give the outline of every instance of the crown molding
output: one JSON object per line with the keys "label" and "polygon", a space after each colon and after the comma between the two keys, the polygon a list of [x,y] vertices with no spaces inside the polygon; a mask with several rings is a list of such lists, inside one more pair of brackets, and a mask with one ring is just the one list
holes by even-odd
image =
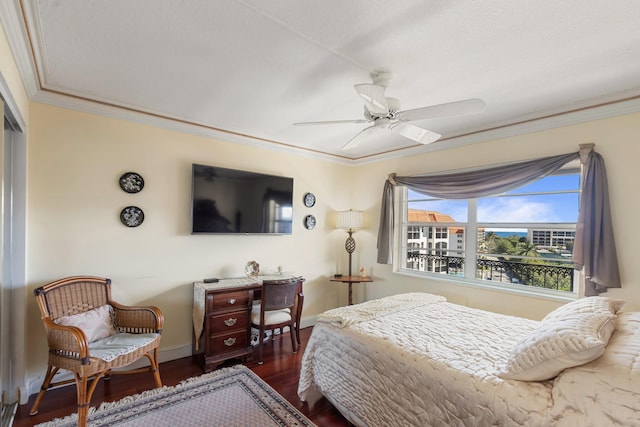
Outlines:
{"label": "crown molding", "polygon": [[462,134],[445,137],[433,144],[412,146],[376,154],[357,157],[322,152],[318,150],[298,147],[285,143],[191,122],[185,119],[167,117],[159,113],[141,110],[133,106],[120,106],[112,104],[107,100],[89,100],[80,95],[69,94],[46,88],[44,84],[40,82],[32,48],[29,44],[33,35],[27,31],[22,7],[31,7],[29,1],[9,0],[0,2],[0,17],[29,99],[33,101],[103,116],[130,121],[142,124],[249,146],[297,154],[302,156],[355,166],[460,147],[468,145],[571,125],[640,111],[640,88],[574,105],[551,111],[533,113],[502,123],[495,123],[484,128],[472,129]]}
{"label": "crown molding", "polygon": [[171,118],[158,113],[141,111],[133,108],[116,106],[105,102],[99,102],[46,90],[41,90],[33,97],[32,101],[82,112],[136,123],[219,140],[249,146],[296,154],[308,157],[346,164],[352,164],[352,158],[334,155],[314,150],[302,148],[277,141],[270,140],[254,136],[212,127],[176,118]]}
{"label": "crown molding", "polygon": [[28,43],[29,35],[24,25],[24,18],[19,0],[9,0],[5,1],[0,1],[0,20],[4,28],[7,39],[23,83],[29,99],[32,99],[40,89],[39,82],[34,61],[31,53],[31,49]]}
{"label": "crown molding", "polygon": [[279,142],[189,122],[185,120],[175,119],[150,112],[143,112],[130,108],[121,107],[45,90],[41,90],[33,97],[34,101],[97,115],[134,122],[142,124],[249,146],[285,152],[294,153],[298,155],[356,166],[454,148],[499,139],[552,129],[631,113],[640,112],[640,95],[629,92],[627,97],[620,101],[604,101],[594,107],[580,107],[568,112],[557,111],[549,113],[543,117],[537,117],[533,114],[517,118],[514,123],[494,124],[488,128],[472,130],[464,134],[444,138],[433,144],[414,146],[369,156],[350,158],[298,147]]}

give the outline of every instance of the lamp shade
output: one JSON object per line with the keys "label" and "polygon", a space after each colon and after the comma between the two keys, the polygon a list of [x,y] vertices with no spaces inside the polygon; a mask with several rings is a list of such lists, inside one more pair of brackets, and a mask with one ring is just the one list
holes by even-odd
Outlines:
{"label": "lamp shade", "polygon": [[348,210],[350,211],[342,211],[337,213],[337,217],[336,228],[349,230],[358,229],[364,227],[364,213],[361,211]]}

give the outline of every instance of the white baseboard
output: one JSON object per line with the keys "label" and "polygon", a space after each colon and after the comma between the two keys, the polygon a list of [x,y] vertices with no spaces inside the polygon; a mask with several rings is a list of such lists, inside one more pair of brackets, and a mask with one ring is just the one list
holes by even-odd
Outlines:
{"label": "white baseboard", "polygon": [[[192,356],[192,351],[191,344],[170,348],[159,348],[158,357],[160,363]],[[32,377],[27,380],[27,387],[28,393],[25,399],[24,403],[27,403],[28,398],[33,394],[39,392],[41,386],[44,379],[44,373],[35,377]],[[145,356],[124,368],[119,370],[141,368],[149,365],[149,361]],[[73,379],[72,373],[66,370],[60,370],[54,378],[53,382],[69,380]],[[21,405],[23,399],[21,393]],[[73,383],[68,385],[75,386]]]}
{"label": "white baseboard", "polygon": [[[158,354],[159,362],[162,363],[186,357],[192,356],[192,343],[187,344],[170,348],[160,348]],[[20,399],[20,404],[24,404],[28,402],[28,398],[33,394],[38,393],[44,379],[44,374],[34,377],[27,378],[26,385],[26,391],[29,393],[23,393],[21,388]],[[62,369],[54,378],[54,382],[73,379],[71,372]],[[126,367],[126,369],[133,369],[148,366],[150,361],[144,357]],[[301,328],[314,326],[316,322],[316,316],[309,316],[311,317],[302,318],[300,324]],[[68,384],[73,386],[75,384]]]}
{"label": "white baseboard", "polygon": [[309,316],[311,317],[301,318],[300,325],[301,329],[308,328],[306,327],[311,327],[315,325],[317,321],[316,316]]}

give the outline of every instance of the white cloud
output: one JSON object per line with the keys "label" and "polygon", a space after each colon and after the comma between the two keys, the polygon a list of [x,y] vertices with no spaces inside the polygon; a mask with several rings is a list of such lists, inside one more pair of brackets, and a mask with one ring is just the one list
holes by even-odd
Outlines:
{"label": "white cloud", "polygon": [[[512,223],[544,223],[575,222],[577,217],[577,195],[557,195],[555,196],[529,196],[497,197],[478,199],[478,222]],[[466,200],[455,201],[451,200],[435,200],[428,202],[411,202],[409,208],[430,210],[450,215],[456,221],[467,222],[467,204]]]}
{"label": "white cloud", "polygon": [[560,220],[553,205],[551,204],[531,200],[525,197],[511,197],[509,198],[495,198],[482,200],[478,207],[478,221],[525,223],[550,222],[559,222]]}

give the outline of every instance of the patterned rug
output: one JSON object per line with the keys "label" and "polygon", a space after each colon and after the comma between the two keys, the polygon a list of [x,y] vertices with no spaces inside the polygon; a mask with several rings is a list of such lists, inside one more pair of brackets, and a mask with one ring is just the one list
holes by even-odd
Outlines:
{"label": "patterned rug", "polygon": [[[156,427],[169,426],[173,427],[182,426],[200,427],[207,426],[246,426],[250,427],[285,426],[314,426],[314,424],[298,411],[273,389],[249,369],[242,365],[220,369],[211,373],[189,379],[174,387],[165,387],[148,391],[137,395],[126,397],[116,402],[105,402],[98,409],[90,408],[88,427],[109,426],[128,427],[151,426]],[[77,413],[67,417],[40,424],[36,427],[71,427],[77,425]]]}

